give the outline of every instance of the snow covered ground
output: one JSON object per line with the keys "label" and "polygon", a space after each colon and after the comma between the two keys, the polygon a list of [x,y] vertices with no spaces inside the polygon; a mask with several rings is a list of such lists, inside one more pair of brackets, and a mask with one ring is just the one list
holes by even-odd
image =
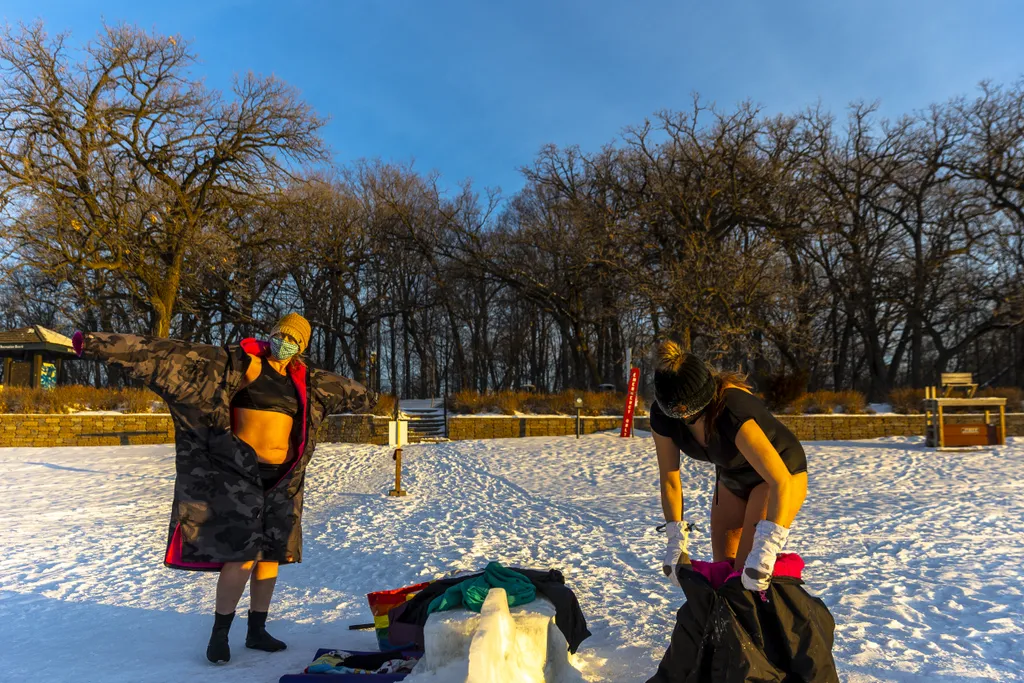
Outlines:
{"label": "snow covered ground", "polygon": [[[137,682],[197,680],[273,682],[283,673],[302,670],[318,647],[375,648],[373,632],[349,632],[346,624],[371,621],[364,594],[430,578],[453,569],[480,569],[489,561],[561,569],[580,598],[594,636],[583,644],[578,661],[589,680],[622,683],[647,680],[666,646],[681,597],[662,576],[656,468],[651,440],[603,434],[583,437],[494,440],[412,446],[405,449],[407,499],[386,498],[394,468],[388,448],[325,444],[317,451],[306,493],[305,563],[283,568],[269,631],[290,644],[286,653],[268,654],[244,649],[244,619],[232,631],[232,663],[213,670],[203,656],[212,620],[215,575],[170,571],[160,565],[173,476],[172,446],[154,446],[0,450],[0,680]],[[822,596],[838,621],[835,654],[845,681],[1007,681],[1024,679],[1024,439],[1000,450],[934,453],[915,437],[883,440],[808,444],[811,490],[789,544],[809,562],[805,577],[811,591]],[[683,476],[689,516],[705,533],[694,536],[693,557],[708,556],[707,519],[713,472],[689,462]]]}

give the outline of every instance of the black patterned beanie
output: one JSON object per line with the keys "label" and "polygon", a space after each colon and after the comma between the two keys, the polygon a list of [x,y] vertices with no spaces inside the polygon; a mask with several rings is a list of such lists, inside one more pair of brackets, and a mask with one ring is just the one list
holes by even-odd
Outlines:
{"label": "black patterned beanie", "polygon": [[716,382],[707,364],[701,359],[693,354],[684,352],[678,344],[670,340],[659,345],[657,367],[654,377],[655,398],[659,406],[666,415],[679,419],[690,419],[705,409],[713,399],[716,388]]}

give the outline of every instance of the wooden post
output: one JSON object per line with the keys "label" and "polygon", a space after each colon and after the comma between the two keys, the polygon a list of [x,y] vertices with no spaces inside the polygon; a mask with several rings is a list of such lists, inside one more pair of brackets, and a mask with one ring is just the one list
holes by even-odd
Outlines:
{"label": "wooden post", "polygon": [[944,419],[943,408],[940,402],[937,407],[938,425],[937,423],[938,435],[938,440],[939,448],[944,448]]}
{"label": "wooden post", "polygon": [[1000,432],[999,445],[1006,445],[1006,433],[1005,410],[1005,406],[999,406],[1000,418]]}
{"label": "wooden post", "polygon": [[399,497],[407,495],[406,491],[402,489],[401,483],[402,465],[402,449],[400,445],[396,450],[394,455],[395,463],[395,488],[390,490],[388,495],[394,497]]}
{"label": "wooden post", "polygon": [[37,352],[33,355],[32,366],[32,375],[30,385],[33,388],[41,388],[41,376],[42,354]]}

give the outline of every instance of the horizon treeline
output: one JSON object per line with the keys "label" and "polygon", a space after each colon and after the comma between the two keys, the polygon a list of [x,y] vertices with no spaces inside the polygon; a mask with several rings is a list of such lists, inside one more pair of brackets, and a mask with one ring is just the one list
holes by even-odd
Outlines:
{"label": "horizon treeline", "polygon": [[[971,371],[982,384],[1024,386],[1024,85],[981,85],[977,96],[958,98],[894,120],[882,119],[873,104],[856,103],[839,117],[819,107],[770,117],[748,102],[727,110],[706,105],[697,97],[686,111],[664,111],[630,127],[600,150],[547,146],[522,171],[525,187],[509,196],[443,180],[402,163],[333,160],[320,135],[325,122],[283,81],[251,74],[238,77],[229,93],[214,91],[191,74],[196,59],[187,41],[115,24],[81,47],[36,25],[7,29],[0,39],[0,328],[39,324],[67,333],[75,329],[117,330],[219,344],[264,333],[283,312],[300,310],[315,328],[308,361],[406,397],[533,387],[546,391],[624,387],[627,349],[649,380],[653,345],[673,336],[718,366],[747,371],[760,388],[855,389],[883,401],[892,388],[934,384],[941,371]],[[121,382],[92,365],[79,363],[69,372],[81,383]]]}

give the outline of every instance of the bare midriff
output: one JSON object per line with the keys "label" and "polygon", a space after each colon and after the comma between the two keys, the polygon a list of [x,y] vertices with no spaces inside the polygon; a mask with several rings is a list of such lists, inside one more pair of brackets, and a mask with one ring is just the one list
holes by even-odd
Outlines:
{"label": "bare midriff", "polygon": [[234,424],[234,432],[239,438],[254,449],[260,462],[268,464],[281,464],[289,459],[291,447],[290,438],[294,418],[281,413],[243,408],[233,408]]}

